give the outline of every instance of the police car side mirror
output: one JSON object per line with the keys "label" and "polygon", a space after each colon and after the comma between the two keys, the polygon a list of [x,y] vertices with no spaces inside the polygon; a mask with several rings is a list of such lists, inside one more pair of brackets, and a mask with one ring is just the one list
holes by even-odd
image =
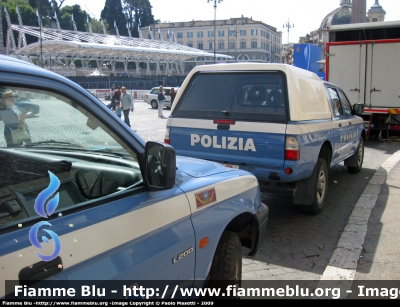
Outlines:
{"label": "police car side mirror", "polygon": [[175,184],[176,170],[176,155],[175,151],[173,147],[165,143],[155,142],[150,141],[146,143],[145,150],[145,178],[146,184],[150,190],[155,190],[168,189],[172,188]]}
{"label": "police car side mirror", "polygon": [[352,111],[353,115],[356,115],[364,113],[364,105],[362,104],[357,103],[353,105]]}

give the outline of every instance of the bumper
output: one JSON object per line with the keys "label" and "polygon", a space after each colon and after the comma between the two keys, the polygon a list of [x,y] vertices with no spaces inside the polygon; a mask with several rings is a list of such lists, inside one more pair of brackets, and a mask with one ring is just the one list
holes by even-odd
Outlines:
{"label": "bumper", "polygon": [[249,254],[249,256],[254,256],[261,247],[263,245],[266,232],[268,218],[269,214],[269,210],[268,206],[261,202],[256,214],[256,217],[258,221],[259,228],[259,232],[254,250],[252,250]]}

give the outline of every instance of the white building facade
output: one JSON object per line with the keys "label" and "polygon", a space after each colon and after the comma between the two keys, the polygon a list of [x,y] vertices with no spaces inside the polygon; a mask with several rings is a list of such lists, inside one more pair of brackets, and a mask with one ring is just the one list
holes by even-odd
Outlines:
{"label": "white building facade", "polygon": [[194,66],[199,65],[210,64],[214,62],[227,62],[227,60],[218,56],[218,53],[235,57],[229,61],[277,63],[282,63],[282,32],[271,26],[260,21],[256,21],[243,16],[239,18],[232,18],[224,20],[208,21],[195,21],[185,22],[163,23],[156,24],[141,29],[142,33],[148,38],[152,38],[156,40],[166,40],[190,47],[216,54],[215,59],[196,58],[185,61],[185,72],[190,71]]}

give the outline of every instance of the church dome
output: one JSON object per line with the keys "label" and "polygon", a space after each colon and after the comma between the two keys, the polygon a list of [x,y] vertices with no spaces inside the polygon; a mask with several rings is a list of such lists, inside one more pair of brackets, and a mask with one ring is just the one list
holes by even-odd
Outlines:
{"label": "church dome", "polygon": [[322,29],[326,29],[328,27],[332,25],[336,25],[349,24],[351,23],[352,11],[352,1],[350,0],[341,0],[340,5],[340,7],[336,9],[331,12],[322,20],[320,28]]}

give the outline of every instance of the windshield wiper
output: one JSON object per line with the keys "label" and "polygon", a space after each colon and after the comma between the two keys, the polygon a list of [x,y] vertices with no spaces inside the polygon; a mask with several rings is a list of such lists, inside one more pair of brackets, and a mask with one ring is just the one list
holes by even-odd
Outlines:
{"label": "windshield wiper", "polygon": [[82,148],[82,146],[75,144],[67,142],[51,140],[49,140],[47,141],[36,142],[30,143],[25,143],[25,147],[34,147],[47,144],[53,144],[57,145],[70,146]]}

